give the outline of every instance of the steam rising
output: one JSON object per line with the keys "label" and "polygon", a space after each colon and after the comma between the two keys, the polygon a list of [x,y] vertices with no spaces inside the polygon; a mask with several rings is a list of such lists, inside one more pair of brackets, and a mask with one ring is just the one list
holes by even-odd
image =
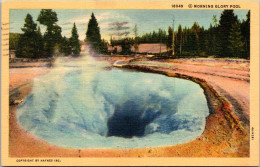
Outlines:
{"label": "steam rising", "polygon": [[51,72],[35,79],[33,89],[23,104],[17,109],[17,117],[20,124],[23,128],[38,137],[52,144],[63,147],[80,148],[133,148],[172,145],[187,142],[197,137],[203,132],[205,125],[205,118],[208,114],[208,110],[206,100],[202,89],[196,84],[190,81],[179,79],[166,77],[161,75],[126,71],[114,69],[110,70],[104,70],[107,64],[103,62],[94,60],[90,55],[94,53],[87,47],[84,57],[78,58],[59,58]]}

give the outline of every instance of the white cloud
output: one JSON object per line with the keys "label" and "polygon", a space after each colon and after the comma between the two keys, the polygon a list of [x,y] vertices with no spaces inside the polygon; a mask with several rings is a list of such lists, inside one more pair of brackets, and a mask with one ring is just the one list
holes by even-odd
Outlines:
{"label": "white cloud", "polygon": [[99,27],[102,29],[108,28],[110,26],[110,22],[105,22],[100,24],[99,23]]}
{"label": "white cloud", "polygon": [[111,12],[104,12],[106,13],[102,13],[98,14],[95,16],[98,21],[103,21],[108,19],[112,17],[112,16]]}
{"label": "white cloud", "polygon": [[68,22],[70,23],[74,23],[74,22],[79,24],[80,23],[87,23],[89,21],[89,17],[91,16],[88,15],[84,15],[77,17],[69,20]]}
{"label": "white cloud", "polygon": [[[103,12],[105,13],[101,13],[95,14],[95,16],[98,22],[101,22],[109,19],[124,18],[126,17],[123,15],[118,14],[109,12]],[[83,23],[87,24],[90,18],[90,14],[86,14],[88,15],[82,15],[75,18],[69,20],[60,24],[61,25],[68,25],[75,22],[77,24],[85,24]]]}
{"label": "white cloud", "polygon": [[120,15],[115,13],[107,12],[103,12],[105,13],[98,14],[97,13],[96,18],[99,22],[102,21],[107,20],[113,18],[113,19],[118,18],[124,18],[125,16],[124,15]]}

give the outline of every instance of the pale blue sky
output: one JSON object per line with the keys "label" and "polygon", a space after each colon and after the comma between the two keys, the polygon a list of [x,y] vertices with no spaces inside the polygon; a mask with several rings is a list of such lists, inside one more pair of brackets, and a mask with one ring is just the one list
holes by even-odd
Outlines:
{"label": "pale blue sky", "polygon": [[[57,24],[62,27],[62,35],[70,37],[73,24],[75,22],[78,29],[78,32],[81,40],[84,40],[87,26],[91,13],[94,12],[99,24],[101,31],[102,38],[109,40],[110,36],[113,32],[109,30],[111,27],[110,23],[115,22],[130,22],[124,26],[130,27],[129,31],[131,32],[130,36],[134,35],[133,34],[132,30],[135,24],[137,25],[138,29],[138,34],[140,35],[144,33],[158,30],[160,28],[166,30],[168,29],[168,26],[172,26],[172,20],[174,16],[175,22],[175,30],[179,24],[183,27],[191,27],[194,22],[196,22],[201,26],[207,29],[212,21],[213,15],[217,15],[218,20],[223,10],[80,10],[54,10],[57,14],[59,20]],[[31,14],[35,22],[40,12],[39,9],[15,9],[10,11],[10,32],[17,32],[22,33],[21,29],[23,26],[25,17],[27,13]],[[245,19],[247,14],[248,10],[234,10],[235,14],[237,15],[240,20]],[[45,30],[44,25],[41,25],[42,34]],[[37,22],[38,26],[40,24]]]}

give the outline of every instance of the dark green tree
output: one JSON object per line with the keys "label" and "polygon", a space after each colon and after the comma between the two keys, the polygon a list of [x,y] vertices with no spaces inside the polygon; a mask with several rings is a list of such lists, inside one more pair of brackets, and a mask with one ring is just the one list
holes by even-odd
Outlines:
{"label": "dark green tree", "polygon": [[205,27],[201,27],[200,29],[199,40],[199,52],[200,56],[206,56],[206,48],[207,50],[205,43],[206,45],[206,32],[204,28]]}
{"label": "dark green tree", "polygon": [[123,39],[123,43],[121,45],[122,49],[121,54],[125,55],[130,54],[131,54],[131,45],[128,38],[124,38],[126,39]]}
{"label": "dark green tree", "polygon": [[[218,33],[219,35],[219,23],[217,18],[214,14],[212,19],[213,25],[211,23],[209,28],[207,29],[209,30],[205,30],[204,35],[205,39],[204,40],[205,44],[204,45],[205,48],[204,49],[208,55],[215,55],[213,56],[219,55],[218,52],[218,51],[222,50],[218,48],[222,47],[221,46],[221,42]],[[201,43],[202,45],[202,42]]]}
{"label": "dark green tree", "polygon": [[40,41],[40,35],[38,31],[37,30],[37,25],[38,24],[34,23],[32,16],[29,14],[28,13],[25,19],[25,23],[22,29],[23,33],[19,39],[17,46],[16,56],[18,57],[33,58],[37,58],[41,56],[41,51],[42,50],[38,49],[42,47]]}
{"label": "dark green tree", "polygon": [[71,33],[70,42],[72,50],[72,53],[76,55],[77,55],[79,54],[81,49],[80,48],[80,43],[78,37],[79,39],[79,37],[75,23],[74,22],[73,27]]}
{"label": "dark green tree", "polygon": [[70,55],[72,52],[72,48],[70,42],[70,40],[64,36],[61,41],[61,43],[60,47],[61,53],[62,53],[66,56]]}
{"label": "dark green tree", "polygon": [[242,40],[242,36],[239,23],[237,22],[232,26],[230,34],[228,38],[229,43],[230,43],[229,47],[232,57],[236,57],[245,58],[246,56],[244,54],[244,42]]}
{"label": "dark green tree", "polygon": [[249,10],[247,14],[247,18],[246,20],[242,22],[241,26],[241,30],[243,38],[243,40],[245,44],[245,52],[246,58],[250,58],[250,12]]}
{"label": "dark green tree", "polygon": [[169,50],[173,49],[172,48],[173,35],[173,31],[171,27],[169,25],[168,30],[168,34],[167,41],[166,45]]}
{"label": "dark green tree", "polygon": [[43,36],[42,36],[40,27],[38,26],[37,32],[36,35],[38,46],[37,50],[40,58],[41,57],[44,55],[44,41]]}
{"label": "dark green tree", "polygon": [[100,47],[100,53],[107,54],[108,52],[108,43],[103,39],[100,44],[99,49]]}
{"label": "dark green tree", "polygon": [[237,17],[234,13],[233,10],[224,10],[221,15],[219,22],[219,30],[218,34],[219,40],[220,47],[219,45],[218,55],[221,57],[227,57],[231,56],[230,44],[228,39],[230,35],[231,30],[233,25],[234,24],[238,21]]}
{"label": "dark green tree", "polygon": [[217,53],[217,34],[218,32],[217,27],[214,26],[214,28],[210,23],[210,25],[209,29],[205,31],[205,50],[208,55],[216,55]]}
{"label": "dark green tree", "polygon": [[199,47],[198,42],[198,40],[196,32],[192,31],[190,31],[187,36],[187,46],[188,44],[187,50],[190,54],[188,55],[193,56],[197,56],[198,52],[198,45]]}
{"label": "dark green tree", "polygon": [[150,33],[146,33],[140,37],[138,37],[138,42],[141,43],[162,43],[167,44],[168,38],[168,36],[165,30],[159,29],[158,31],[154,31]]}
{"label": "dark green tree", "polygon": [[199,25],[197,24],[199,23],[194,22],[193,26],[191,28],[190,39],[189,37],[190,41],[190,52],[192,52],[192,55],[197,56],[198,56],[198,54],[200,51],[199,42],[200,38],[199,38],[201,33],[201,29]]}
{"label": "dark green tree", "polygon": [[40,13],[37,20],[38,21],[42,24],[47,26],[48,27],[52,27],[58,20],[56,12],[54,12],[50,9],[42,9],[40,12]]}
{"label": "dark green tree", "polygon": [[182,40],[183,37],[182,28],[180,24],[178,27],[178,30],[175,37],[175,46],[174,44],[175,48],[175,53],[178,55],[182,55],[183,39]]}
{"label": "dark green tree", "polygon": [[38,17],[37,21],[39,21],[39,22],[47,27],[47,29],[44,35],[44,47],[45,51],[48,56],[52,56],[53,53],[55,49],[59,48],[60,43],[62,38],[61,33],[61,27],[59,27],[56,23],[58,20],[56,12],[55,12],[50,9],[42,9]]}
{"label": "dark green tree", "polygon": [[134,36],[134,47],[136,53],[138,50],[138,31],[137,26],[136,24],[133,30],[135,38]]}
{"label": "dark green tree", "polygon": [[214,27],[217,27],[218,25],[218,21],[215,14],[214,16],[213,14],[213,18],[212,19]]}
{"label": "dark green tree", "polygon": [[100,44],[101,40],[100,29],[98,25],[98,23],[94,15],[94,12],[93,14],[92,12],[91,17],[88,23],[88,26],[86,34],[86,41],[87,41],[93,44],[94,46],[98,46]]}
{"label": "dark green tree", "polygon": [[10,33],[9,36],[9,49],[12,50],[17,50],[19,40],[21,36],[21,34],[17,33]]}

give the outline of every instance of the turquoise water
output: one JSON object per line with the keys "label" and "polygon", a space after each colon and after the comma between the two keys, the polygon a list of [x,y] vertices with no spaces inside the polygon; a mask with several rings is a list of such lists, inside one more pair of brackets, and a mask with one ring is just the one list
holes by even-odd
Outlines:
{"label": "turquoise water", "polygon": [[32,134],[54,145],[72,148],[135,148],[173,145],[188,142],[200,136],[204,130],[206,119],[209,113],[206,99],[203,91],[198,84],[186,80],[168,77],[157,74],[146,73],[127,71],[116,69],[107,69],[105,63],[94,61],[91,57],[87,56],[79,59],[60,58],[51,72],[35,79],[32,92],[28,96],[23,104],[17,109],[17,117],[20,124],[23,128]]}

